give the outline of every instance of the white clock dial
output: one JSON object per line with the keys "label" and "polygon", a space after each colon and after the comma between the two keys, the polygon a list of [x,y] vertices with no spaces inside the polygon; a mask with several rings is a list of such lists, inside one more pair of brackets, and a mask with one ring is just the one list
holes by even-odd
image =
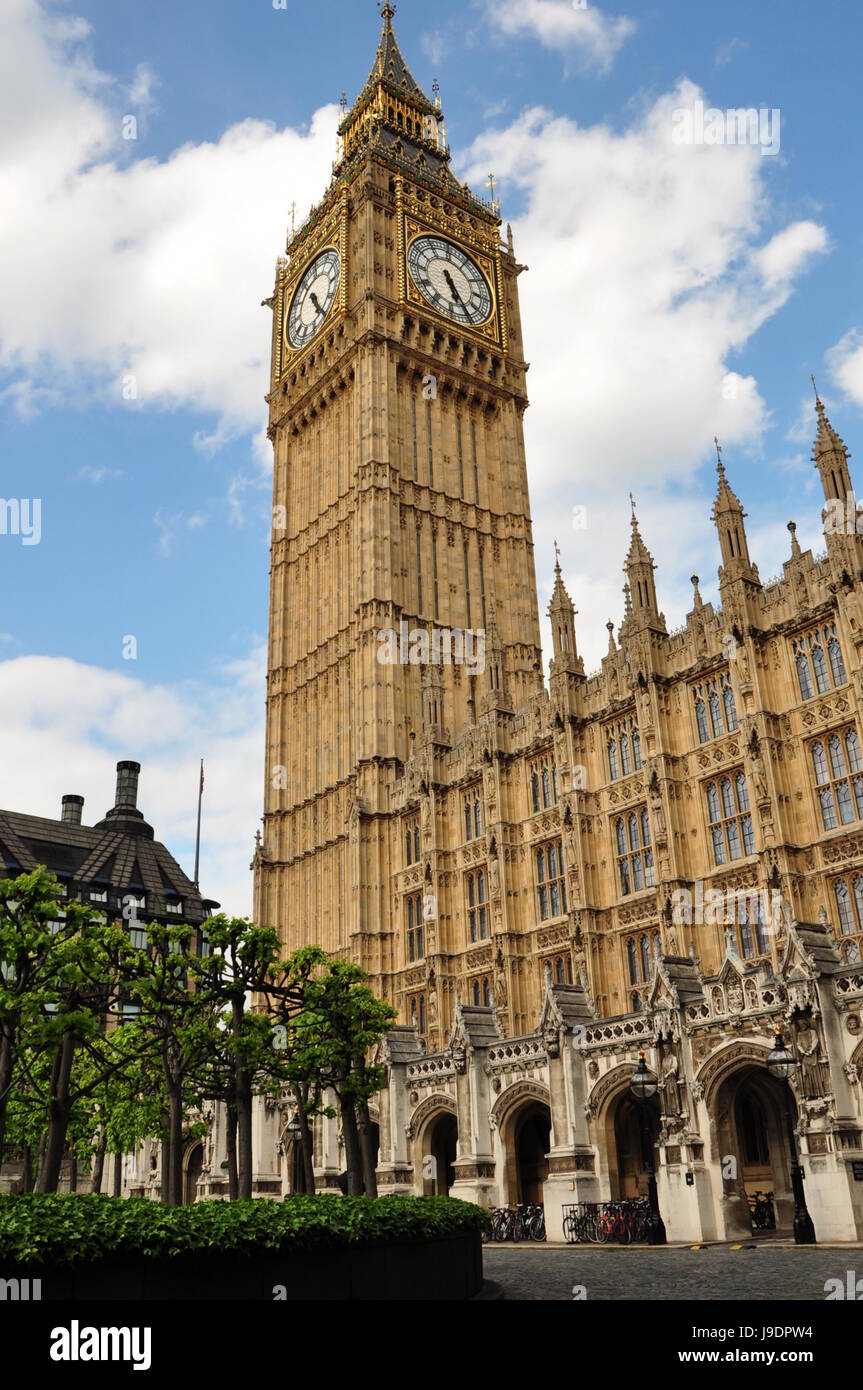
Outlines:
{"label": "white clock dial", "polygon": [[326,319],[335,300],[340,280],[340,260],[338,252],[332,247],[318,255],[307,268],[291,300],[286,322],[286,335],[288,343],[295,349],[303,348],[318,331]]}
{"label": "white clock dial", "polygon": [[492,295],[487,280],[473,259],[459,247],[441,237],[428,235],[418,237],[411,243],[408,253],[408,265],[412,279],[426,300],[440,313],[457,322],[476,326],[487,321],[493,309]]}

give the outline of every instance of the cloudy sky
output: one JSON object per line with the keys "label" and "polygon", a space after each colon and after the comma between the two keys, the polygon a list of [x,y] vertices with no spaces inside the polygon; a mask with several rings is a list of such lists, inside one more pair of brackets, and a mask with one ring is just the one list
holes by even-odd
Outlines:
{"label": "cloudy sky", "polygon": [[[261,807],[270,463],[263,427],[270,326],[263,308],[294,203],[299,218],[329,180],[341,91],[352,101],[372,63],[380,26],[372,0],[148,0],[1,0],[0,23],[0,434],[3,498],[22,500],[32,535],[0,535],[0,806],[54,816],[64,791],[86,795],[85,820],[96,820],[112,801],[114,761],[125,756],[142,761],[141,805],[188,870],[192,866],[198,757],[207,759],[202,886],[235,912],[250,911],[249,860]],[[635,493],[669,626],[684,621],[696,569],[706,597],[715,590],[717,551],[711,521],[715,433],[721,437],[730,476],[748,509],[751,547],[765,579],[782,568],[792,514],[802,543],[818,546],[820,503],[809,458],[813,428],[810,371],[852,452],[863,428],[862,213],[855,100],[863,20],[849,0],[695,6],[688,0],[584,5],[565,0],[401,0],[395,26],[408,63],[427,91],[438,75],[456,171],[482,193],[490,170],[528,270],[520,282],[532,405],[526,424],[542,607],[546,606],[555,536],[579,612],[579,642],[590,668],[606,648],[605,621],[619,618],[631,488]],[[685,119],[701,110],[753,107],[770,113],[761,145],[686,141]]]}

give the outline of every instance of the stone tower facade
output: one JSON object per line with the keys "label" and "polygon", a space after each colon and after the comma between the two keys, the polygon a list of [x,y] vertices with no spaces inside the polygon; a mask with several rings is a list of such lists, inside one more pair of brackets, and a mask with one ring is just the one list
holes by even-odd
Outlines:
{"label": "stone tower facade", "polygon": [[[670,1238],[699,1239],[746,1232],[753,1191],[773,1191],[779,1228],[790,1224],[789,1151],[781,1101],[764,1065],[778,1024],[795,1048],[794,1121],[819,1237],[863,1238],[863,551],[846,450],[816,396],[815,462],[824,490],[825,553],[801,552],[793,523],[783,575],[764,583],[749,552],[744,511],[718,454],[715,504],[721,605],[704,603],[693,575],[693,606],[680,630],[669,632],[660,606],[656,568],[633,509],[623,616],[599,670],[587,674],[577,648],[576,611],[557,563],[549,612],[554,647],[548,684],[543,679],[522,421],[527,399],[512,236],[501,245],[497,205],[479,200],[451,174],[441,107],[422,93],[399,54],[388,3],[374,69],[341,127],[342,154],[327,193],[277,262],[269,426],[275,454],[264,832],[255,854],[255,919],[278,926],[289,948],[311,941],[358,961],[401,1019],[381,1050],[391,1078],[379,1101],[379,1181],[398,1191],[446,1190],[485,1203],[542,1199],[550,1233],[561,1234],[565,1206],[643,1192],[646,1172],[628,1084],[642,1049],[661,1082],[652,1115],[660,1198]],[[260,1191],[286,1171],[287,1134],[275,1113],[260,1125]],[[334,1121],[317,1132],[316,1166],[322,1186],[333,1185],[342,1165]]]}

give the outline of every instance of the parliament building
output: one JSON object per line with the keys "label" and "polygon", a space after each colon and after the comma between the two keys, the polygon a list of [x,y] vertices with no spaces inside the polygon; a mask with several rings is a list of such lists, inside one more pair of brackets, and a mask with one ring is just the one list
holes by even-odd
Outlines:
{"label": "parliament building", "polygon": [[[642,1050],[660,1085],[651,1112],[659,1202],[670,1240],[713,1240],[748,1234],[753,1193],[772,1191],[778,1231],[791,1230],[790,1151],[782,1088],[764,1065],[778,1025],[795,1056],[791,1108],[808,1204],[819,1240],[863,1240],[863,539],[855,525],[825,525],[824,553],[801,551],[792,522],[783,574],[765,582],[749,550],[743,506],[719,452],[715,504],[720,606],[702,601],[696,576],[685,625],[670,632],[660,606],[656,566],[633,507],[623,614],[598,671],[584,670],[574,609],[557,561],[549,610],[554,656],[544,675],[523,426],[528,400],[518,290],[522,266],[494,201],[479,197],[453,175],[440,100],[422,92],[400,54],[388,1],[373,71],[342,122],[331,184],[278,259],[273,297],[269,429],[274,461],[264,820],[254,859],[254,920],[277,926],[288,949],[312,942],[360,964],[400,1019],[379,1050],[389,1078],[373,1112],[379,1135],[378,1181],[381,1192],[446,1192],[486,1205],[542,1200],[550,1237],[560,1239],[563,1207],[644,1193],[646,1164],[629,1083]],[[261,1105],[256,1132],[256,1192],[291,1191],[291,1103]],[[815,396],[813,457],[831,519],[854,497],[847,450]],[[316,1126],[317,1185],[333,1189],[345,1164],[336,1120]]]}

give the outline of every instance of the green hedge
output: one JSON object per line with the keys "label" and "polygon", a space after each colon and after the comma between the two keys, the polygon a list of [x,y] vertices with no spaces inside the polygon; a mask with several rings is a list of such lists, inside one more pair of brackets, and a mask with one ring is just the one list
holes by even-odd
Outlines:
{"label": "green hedge", "polygon": [[99,1195],[0,1195],[0,1270],[24,1267],[69,1268],[112,1260],[181,1258],[207,1254],[251,1257],[263,1251],[283,1253],[325,1247],[425,1241],[481,1230],[490,1222],[487,1213],[472,1204],[443,1197],[390,1197],[374,1199],[336,1195],[296,1196],[284,1201],[258,1199],[232,1202],[209,1200],[174,1209],[146,1199],[124,1199]]}

